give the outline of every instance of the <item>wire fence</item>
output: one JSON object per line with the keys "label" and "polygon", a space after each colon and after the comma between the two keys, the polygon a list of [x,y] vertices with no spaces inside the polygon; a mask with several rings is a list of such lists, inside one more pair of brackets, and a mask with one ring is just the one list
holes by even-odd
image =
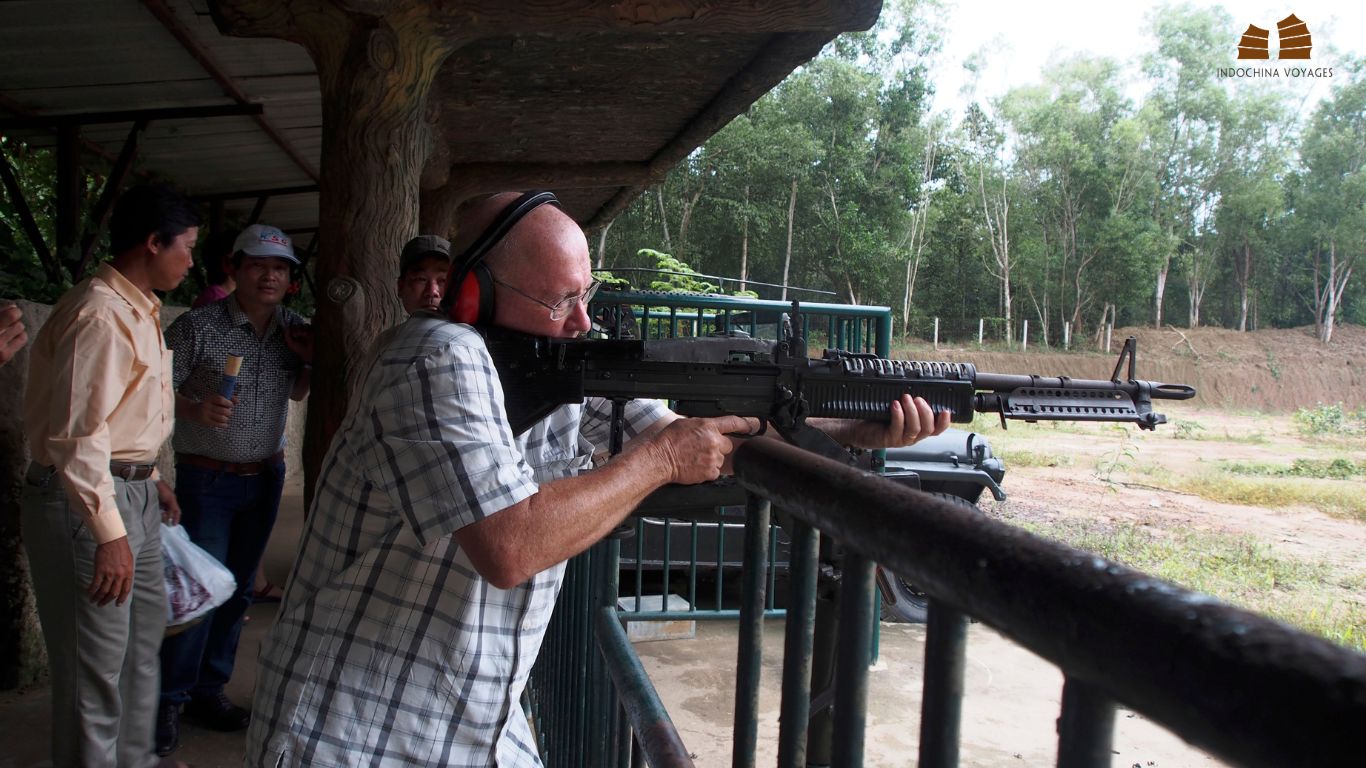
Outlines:
{"label": "wire fence", "polygon": [[912,317],[908,327],[897,327],[895,335],[902,339],[922,342],[936,349],[970,347],[1000,349],[1015,351],[1044,350],[1091,351],[1112,352],[1113,326],[1108,324],[1100,328],[1084,327],[1080,332],[1069,322],[1059,322],[1043,327],[1026,319],[1008,323],[1005,318],[995,317],[964,318]]}

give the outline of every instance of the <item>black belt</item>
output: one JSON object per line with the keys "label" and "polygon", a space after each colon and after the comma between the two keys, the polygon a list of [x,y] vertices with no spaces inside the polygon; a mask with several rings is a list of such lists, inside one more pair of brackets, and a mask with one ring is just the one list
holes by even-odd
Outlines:
{"label": "black belt", "polygon": [[[116,461],[110,461],[110,472],[114,477],[132,482],[148,479],[155,469],[155,464],[138,464]],[[31,485],[39,487],[46,487],[56,473],[55,467],[38,464],[34,461],[29,467],[25,480]]]}
{"label": "black belt", "polygon": [[280,464],[284,459],[284,451],[280,451],[261,461],[240,463],[222,461],[201,455],[182,453],[175,453],[176,464],[185,464],[217,472],[222,472],[242,476],[252,476],[257,475]]}
{"label": "black belt", "polygon": [[139,464],[116,461],[110,461],[110,470],[113,475],[126,481],[140,481],[151,477],[155,469],[155,464]]}

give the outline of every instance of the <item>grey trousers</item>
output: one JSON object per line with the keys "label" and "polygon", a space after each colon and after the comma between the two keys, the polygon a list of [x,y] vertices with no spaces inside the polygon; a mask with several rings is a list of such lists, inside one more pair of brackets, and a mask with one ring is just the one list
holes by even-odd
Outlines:
{"label": "grey trousers", "polygon": [[160,512],[155,480],[115,481],[117,506],[124,523],[135,564],[134,582],[129,599],[120,607],[111,602],[103,607],[94,605],[85,592],[92,579],[95,544],[80,515],[69,507],[60,480],[54,476],[43,486],[25,485],[22,519],[23,540],[28,556],[50,664],[52,707],[53,768],[150,768],[160,761],[154,753],[154,722],[159,696],[159,647],[164,633],[167,611],[160,541]]}

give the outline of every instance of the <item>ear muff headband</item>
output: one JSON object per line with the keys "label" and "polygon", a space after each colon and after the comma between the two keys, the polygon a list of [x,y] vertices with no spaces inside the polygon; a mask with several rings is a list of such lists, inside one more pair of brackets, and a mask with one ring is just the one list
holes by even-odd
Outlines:
{"label": "ear muff headband", "polygon": [[491,322],[494,308],[492,278],[483,262],[490,250],[502,240],[522,218],[541,205],[552,204],[558,208],[562,207],[557,197],[550,191],[532,191],[523,194],[502,210],[487,227],[454,262],[442,308],[445,314],[456,322],[478,324]]}

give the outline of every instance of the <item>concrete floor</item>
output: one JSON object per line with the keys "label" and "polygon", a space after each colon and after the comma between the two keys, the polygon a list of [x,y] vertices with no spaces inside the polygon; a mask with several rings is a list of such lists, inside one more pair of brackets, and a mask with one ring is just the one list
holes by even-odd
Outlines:
{"label": "concrete floor", "polygon": [[[1062,679],[1056,669],[977,624],[970,630],[960,765],[970,767],[1054,765],[1056,725]],[[698,622],[694,638],[637,643],[635,648],[698,767],[730,765],[735,676],[736,626],[732,621]],[[865,766],[907,766],[915,763],[924,647],[924,626],[884,623],[881,630],[880,657],[871,675]],[[0,768],[36,768],[49,765],[50,699],[45,685],[22,691],[0,692]],[[1116,723],[1113,766],[1167,768],[1222,765],[1146,720],[1122,709]],[[758,765],[775,765],[783,624],[772,620],[765,626]],[[174,756],[198,768],[236,768],[241,765],[245,734],[221,734],[184,722],[181,747]],[[291,566],[303,518],[301,494],[297,482],[289,485],[266,557],[266,573],[273,582],[282,584]],[[237,704],[250,705],[260,644],[276,612],[276,604],[253,605],[240,643],[237,670],[226,692]]]}

